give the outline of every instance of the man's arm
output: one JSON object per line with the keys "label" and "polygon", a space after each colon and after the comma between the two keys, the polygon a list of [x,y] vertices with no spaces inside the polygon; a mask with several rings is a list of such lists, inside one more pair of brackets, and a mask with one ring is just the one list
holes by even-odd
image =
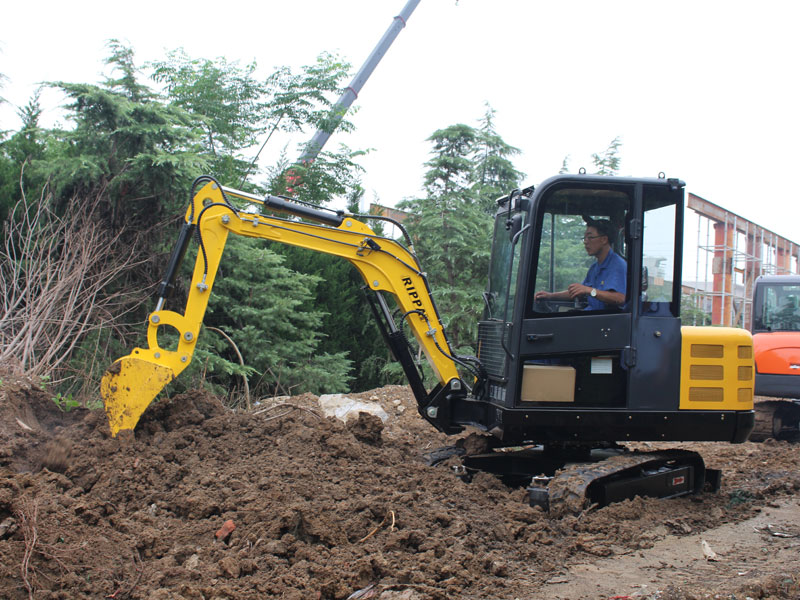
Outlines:
{"label": "man's arm", "polygon": [[571,298],[569,294],[568,289],[560,292],[552,292],[540,291],[535,293],[534,299],[538,301],[541,300],[561,300],[565,301]]}
{"label": "man's arm", "polygon": [[599,289],[597,297],[607,304],[618,306],[624,304],[626,300],[627,280],[627,265],[624,259],[617,254],[618,259],[614,263],[613,267],[607,275],[604,294],[610,294],[609,299],[605,299],[605,295],[601,296],[601,292]]}
{"label": "man's arm", "polygon": [[[596,299],[608,305],[622,305],[625,301],[625,294],[612,290],[604,290],[596,289]],[[587,285],[575,283],[569,286],[568,290],[569,298],[581,297],[590,295],[593,288]]]}

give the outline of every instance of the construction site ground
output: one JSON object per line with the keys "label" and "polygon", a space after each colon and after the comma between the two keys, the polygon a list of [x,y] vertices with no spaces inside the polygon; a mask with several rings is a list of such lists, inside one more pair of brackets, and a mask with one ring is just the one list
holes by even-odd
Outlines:
{"label": "construction site ground", "polygon": [[316,396],[306,395],[261,403],[249,411],[231,411],[212,395],[199,391],[156,402],[147,410],[134,436],[111,437],[103,410],[60,410],[49,391],[22,380],[4,376],[0,385],[0,599],[347,599],[420,600],[450,598],[521,599],[605,599],[800,598],[800,445],[786,442],[677,444],[701,452],[708,466],[724,472],[719,493],[664,500],[639,498],[555,519],[527,504],[525,490],[507,488],[493,476],[479,473],[469,484],[454,476],[451,462],[429,468],[419,458],[426,450],[454,443],[418,417],[409,389],[397,386],[351,395],[354,399],[382,405],[387,421],[363,413],[347,423],[322,415]]}

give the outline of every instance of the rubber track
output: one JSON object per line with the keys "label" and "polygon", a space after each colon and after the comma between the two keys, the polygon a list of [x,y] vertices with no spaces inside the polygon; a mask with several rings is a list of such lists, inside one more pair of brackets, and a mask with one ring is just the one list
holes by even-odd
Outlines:
{"label": "rubber track", "polygon": [[[754,405],[755,413],[755,426],[749,437],[749,441],[760,442],[770,438],[785,439],[791,439],[795,442],[800,430],[797,425],[800,418],[800,405],[790,399],[780,400],[757,400]],[[777,428],[775,422],[776,417],[778,421]]]}
{"label": "rubber track", "polygon": [[551,516],[558,517],[568,514],[578,514],[586,508],[587,504],[586,492],[589,486],[596,480],[633,467],[656,461],[666,461],[682,457],[672,452],[638,453],[625,454],[608,458],[597,462],[578,463],[570,465],[559,471],[549,483],[548,487],[549,511]]}

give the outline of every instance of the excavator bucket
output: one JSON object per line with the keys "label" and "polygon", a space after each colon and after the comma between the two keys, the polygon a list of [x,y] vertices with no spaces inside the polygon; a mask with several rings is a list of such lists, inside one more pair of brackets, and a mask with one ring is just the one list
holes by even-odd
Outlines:
{"label": "excavator bucket", "polygon": [[177,376],[171,368],[138,356],[129,355],[114,362],[106,372],[101,382],[101,393],[113,438],[122,430],[133,430],[146,409],[164,387]]}

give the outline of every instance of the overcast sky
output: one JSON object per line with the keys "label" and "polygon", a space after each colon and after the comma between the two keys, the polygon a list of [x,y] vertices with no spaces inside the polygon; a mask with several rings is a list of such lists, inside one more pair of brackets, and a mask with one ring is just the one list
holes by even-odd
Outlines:
{"label": "overcast sky", "polygon": [[[591,153],[603,151],[615,136],[621,137],[622,175],[679,177],[687,182],[687,190],[795,241],[800,241],[800,192],[791,182],[800,162],[800,131],[798,77],[800,3],[789,1],[649,1],[421,0],[407,25],[363,89],[352,117],[357,133],[331,137],[331,146],[343,142],[355,149],[374,149],[363,161],[367,199],[389,205],[419,193],[430,146],[425,140],[436,129],[460,122],[476,126],[487,101],[496,111],[496,128],[506,141],[523,151],[514,163],[533,185],[558,172],[567,154],[572,171],[591,166]],[[40,81],[100,82],[108,38],[119,38],[134,48],[138,64],[163,57],[168,50],[183,47],[191,57],[256,60],[264,75],[277,66],[309,64],[323,51],[339,52],[357,71],[407,0],[327,0],[192,2],[142,0],[126,4],[77,0],[70,3],[32,0],[4,4],[0,32],[0,72],[8,78],[0,94],[13,105],[24,105]],[[272,141],[266,159],[274,158],[288,142],[290,158],[296,155],[295,144],[310,139],[310,133],[297,139]],[[13,109],[0,109],[0,130],[19,126]],[[56,119],[61,98],[45,97],[46,118]]]}

